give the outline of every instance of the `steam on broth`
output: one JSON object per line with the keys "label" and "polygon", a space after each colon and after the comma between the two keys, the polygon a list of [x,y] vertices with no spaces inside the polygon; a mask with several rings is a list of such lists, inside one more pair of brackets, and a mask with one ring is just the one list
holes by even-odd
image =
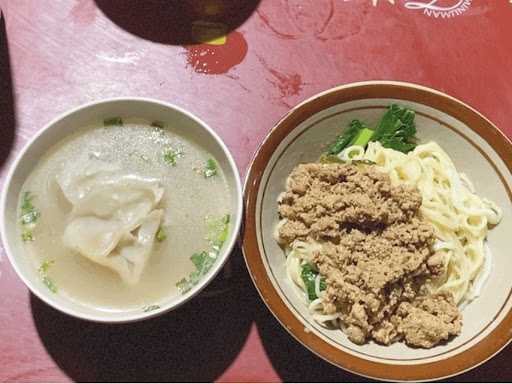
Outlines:
{"label": "steam on broth", "polygon": [[136,120],[124,122],[119,118],[110,118],[101,125],[89,127],[55,145],[36,166],[23,185],[19,203],[19,237],[42,281],[50,291],[85,305],[108,311],[120,311],[138,309],[147,311],[157,309],[159,303],[192,288],[212,266],[226,238],[230,219],[230,191],[222,170],[213,157],[196,143],[175,133],[159,122],[149,123]]}

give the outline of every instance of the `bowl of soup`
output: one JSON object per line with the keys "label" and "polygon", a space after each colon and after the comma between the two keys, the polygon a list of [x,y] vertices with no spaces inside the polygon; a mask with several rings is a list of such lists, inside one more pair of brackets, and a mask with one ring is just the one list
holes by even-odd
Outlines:
{"label": "bowl of soup", "polygon": [[102,322],[124,322],[145,319],[176,308],[198,294],[221,270],[236,242],[242,218],[242,195],[239,175],[233,157],[218,135],[205,123],[185,110],[170,104],[150,99],[118,98],[85,105],[62,115],[43,128],[25,147],[14,162],[7,177],[1,200],[1,233],[7,255],[16,272],[31,291],[42,300],[60,311],[79,318]]}

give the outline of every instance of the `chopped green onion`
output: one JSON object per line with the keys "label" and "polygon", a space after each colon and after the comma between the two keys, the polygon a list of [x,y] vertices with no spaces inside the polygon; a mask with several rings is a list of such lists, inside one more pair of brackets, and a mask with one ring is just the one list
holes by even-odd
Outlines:
{"label": "chopped green onion", "polygon": [[[315,286],[316,277],[317,277],[319,273],[314,267],[314,266],[308,263],[308,264],[303,265],[301,275],[302,280],[303,280],[309,300],[312,301],[317,298]],[[326,289],[326,285],[325,280],[321,277],[320,284],[320,290],[322,291]]]}
{"label": "chopped green onion", "polygon": [[21,215],[20,219],[22,226],[22,241],[26,242],[30,241],[34,241],[33,230],[36,222],[40,216],[40,212],[35,208],[32,202],[34,197],[29,191],[25,191],[22,197],[21,207],[20,205]]}
{"label": "chopped green onion", "polygon": [[164,228],[165,227],[160,226],[160,227],[156,235],[156,237],[157,241],[161,242],[165,241],[167,237],[166,232]]}
{"label": "chopped green onion", "polygon": [[203,174],[205,178],[209,178],[214,176],[217,175],[217,163],[212,159],[208,159],[206,162],[205,168],[203,172]]}
{"label": "chopped green onion", "polygon": [[105,118],[103,122],[105,127],[108,126],[123,126],[123,121],[121,117],[113,117],[109,118]]}
{"label": "chopped green onion", "polygon": [[30,219],[26,219],[30,222],[36,221],[39,216],[39,212],[37,211],[32,203],[32,201],[34,197],[29,191],[26,191],[23,195],[21,207],[21,214],[22,218],[25,216],[30,215]]}
{"label": "chopped green onion", "polygon": [[228,236],[229,231],[230,215],[228,214],[217,220],[208,220],[207,224],[208,230],[207,239],[211,245],[220,249],[226,240]]}
{"label": "chopped green onion", "polygon": [[204,251],[193,254],[190,258],[195,267],[195,270],[189,274],[188,278],[181,279],[176,285],[182,293],[186,293],[195,286],[204,275],[207,274],[215,262],[223,245],[227,238],[229,233],[229,229],[230,215],[228,214],[218,220],[209,222],[208,225],[208,234],[207,238],[212,247],[210,251]]}
{"label": "chopped green onion", "polygon": [[31,195],[31,192],[27,191],[23,194],[21,209],[22,211],[22,215],[30,212],[34,210],[34,207],[32,203],[33,195]]}
{"label": "chopped green onion", "polygon": [[34,241],[34,238],[32,230],[27,228],[24,228],[21,236],[23,242],[27,242]]}
{"label": "chopped green onion", "polygon": [[194,265],[196,269],[192,272],[190,274],[188,278],[184,278],[175,285],[180,289],[181,293],[185,293],[191,290],[199,281],[211,268],[215,261],[218,253],[214,252],[208,252],[204,251],[202,252],[193,254],[191,257],[191,260]]}
{"label": "chopped green onion", "polygon": [[181,150],[166,149],[163,153],[163,158],[165,163],[171,166],[176,166],[177,162],[177,159],[183,156],[183,152]]}
{"label": "chopped green onion", "polygon": [[55,261],[53,260],[45,260],[41,265],[39,269],[38,270],[41,277],[43,283],[51,292],[56,293],[57,293],[57,287],[50,277],[48,276],[48,272],[51,265],[53,265]]}
{"label": "chopped green onion", "polygon": [[360,146],[362,147],[366,147],[366,146],[372,137],[374,133],[374,131],[368,128],[363,128],[357,135],[354,139],[353,141],[350,145]]}
{"label": "chopped green onion", "polygon": [[25,225],[28,224],[30,224],[36,222],[40,215],[40,213],[39,212],[34,210],[34,211],[27,213],[21,216],[21,223]]}
{"label": "chopped green onion", "polygon": [[43,284],[53,293],[57,293],[58,290],[56,286],[52,280],[48,277],[47,276],[43,276],[42,279]]}
{"label": "chopped green onion", "polygon": [[39,272],[45,274],[47,273],[51,265],[53,265],[55,262],[55,260],[45,260],[41,265],[39,269]]}

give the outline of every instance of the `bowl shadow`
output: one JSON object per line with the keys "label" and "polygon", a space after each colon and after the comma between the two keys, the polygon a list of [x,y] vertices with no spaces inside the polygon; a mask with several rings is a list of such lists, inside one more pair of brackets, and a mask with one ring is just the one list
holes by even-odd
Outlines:
{"label": "bowl shadow", "polygon": [[5,20],[0,10],[0,169],[7,160],[12,149],[14,141],[16,120],[15,117],[14,97],[11,76],[11,70]]}
{"label": "bowl shadow", "polygon": [[[371,379],[351,373],[328,363],[320,358],[296,341],[278,322],[260,300],[256,315],[256,324],[266,352],[270,359],[275,370],[284,382],[376,382]],[[512,366],[509,362],[512,355],[512,343],[498,354],[482,365],[462,374],[449,378],[449,382],[509,382],[512,377]],[[446,382],[445,379],[438,382]]]}
{"label": "bowl shadow", "polygon": [[122,0],[95,0],[97,6],[110,20],[123,29],[132,34],[154,42],[173,45],[183,45],[194,44],[198,42],[198,32],[204,36],[206,30],[208,40],[226,35],[240,26],[255,12],[261,0]]}
{"label": "bowl shadow", "polygon": [[61,369],[74,381],[84,382],[211,382],[218,378],[235,359],[247,338],[253,318],[252,311],[247,311],[245,298],[250,287],[250,280],[246,274],[240,249],[236,248],[230,259],[231,274],[221,273],[201,294],[181,307],[157,318],[135,323],[123,324],[101,324],[80,320],[63,314],[44,303],[32,294],[30,298],[32,312],[37,331],[48,352]]}
{"label": "bowl shadow", "polygon": [[337,367],[323,360],[298,342],[279,323],[260,300],[260,307],[256,313],[256,324],[265,350],[280,378],[285,382],[372,382],[372,380],[352,373]]}
{"label": "bowl shadow", "polygon": [[[266,352],[276,371],[284,382],[376,382],[376,381],[347,371],[330,364],[320,358],[296,341],[279,323],[260,300],[256,315],[256,324]],[[449,382],[509,382],[512,375],[512,366],[509,362],[512,355],[512,343],[498,354],[480,366],[464,373],[450,378]],[[437,382],[447,382],[445,379]]]}

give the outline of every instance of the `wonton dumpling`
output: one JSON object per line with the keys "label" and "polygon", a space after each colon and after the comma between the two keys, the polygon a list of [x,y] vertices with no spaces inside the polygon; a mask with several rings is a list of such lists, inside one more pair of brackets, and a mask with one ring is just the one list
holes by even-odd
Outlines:
{"label": "wonton dumpling", "polygon": [[123,235],[123,231],[121,231],[118,223],[114,221],[104,220],[95,217],[90,216],[86,217],[80,217],[72,220],[66,228],[63,237],[65,245],[88,257],[92,260],[97,262],[101,258],[107,257],[113,250],[119,242]]}
{"label": "wonton dumpling", "polygon": [[128,232],[120,241],[115,249],[105,257],[99,257],[95,259],[90,258],[97,263],[115,270],[120,275],[124,282],[132,285],[138,282],[151,253],[157,231],[160,225],[163,212],[162,210],[154,210],[146,217],[134,235]]}
{"label": "wonton dumpling", "polygon": [[84,256],[97,263],[110,268],[118,273],[127,284],[136,284],[139,280],[151,252],[155,237],[162,219],[163,211],[155,209],[164,192],[158,180],[123,173],[119,167],[92,160],[85,168],[84,173],[63,173],[57,177],[57,181],[66,197],[73,206],[68,225],[64,233],[64,244]]}
{"label": "wonton dumpling", "polygon": [[[112,192],[117,194],[112,197],[124,204],[132,199],[135,192],[139,190],[151,191],[158,202],[161,198],[163,193],[159,180],[152,178],[143,177],[123,172],[120,166],[97,160],[89,160],[87,164],[79,171],[74,167],[70,170],[66,169],[57,176],[57,182],[68,201],[75,205],[80,202],[82,202],[92,194],[98,193],[102,191],[107,193]],[[121,191],[124,195],[116,195]]]}
{"label": "wonton dumpling", "polygon": [[73,207],[72,215],[76,217],[87,216],[91,215],[102,218],[113,219],[123,224],[127,230],[131,231],[141,224],[141,220],[148,215],[151,210],[156,206],[161,199],[164,190],[151,182],[144,184],[143,182],[131,183],[126,183],[120,179],[119,184],[114,184],[103,186],[93,189],[84,197],[76,202]]}

